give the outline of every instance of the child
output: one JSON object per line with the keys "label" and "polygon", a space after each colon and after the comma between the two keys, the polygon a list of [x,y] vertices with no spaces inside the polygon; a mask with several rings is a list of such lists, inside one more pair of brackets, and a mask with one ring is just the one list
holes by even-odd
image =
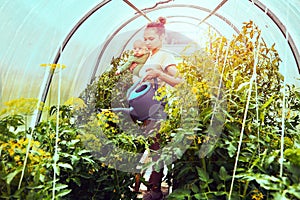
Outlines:
{"label": "child", "polygon": [[148,58],[150,54],[146,45],[142,40],[136,40],[133,45],[133,55],[130,55],[127,62],[123,65],[119,67],[115,74],[118,75],[122,72],[128,69],[133,73],[133,75],[138,77],[140,68],[142,67]]}

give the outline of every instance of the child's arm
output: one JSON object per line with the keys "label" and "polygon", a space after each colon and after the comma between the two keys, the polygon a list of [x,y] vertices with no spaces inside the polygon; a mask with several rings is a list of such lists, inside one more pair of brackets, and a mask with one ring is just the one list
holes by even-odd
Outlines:
{"label": "child's arm", "polygon": [[118,75],[122,72],[129,68],[133,63],[135,61],[135,57],[132,55],[131,57],[130,55],[126,63],[119,67],[115,74]]}

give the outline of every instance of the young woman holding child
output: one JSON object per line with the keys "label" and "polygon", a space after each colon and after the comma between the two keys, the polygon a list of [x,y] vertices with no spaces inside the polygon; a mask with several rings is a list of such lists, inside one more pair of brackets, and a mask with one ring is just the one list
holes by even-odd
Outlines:
{"label": "young woman holding child", "polygon": [[[116,71],[116,75],[119,75],[123,70],[129,69],[133,74],[133,79],[134,85],[144,82],[150,82],[154,84],[156,78],[156,83],[158,87],[166,85],[173,87],[182,82],[182,79],[177,75],[178,71],[176,67],[175,56],[169,52],[163,49],[163,43],[165,39],[166,30],[165,28],[166,18],[160,16],[157,21],[147,24],[143,34],[144,41],[137,40],[134,44],[134,53],[127,62]],[[158,172],[153,169],[148,182],[148,190],[143,197],[144,200],[159,200],[163,198],[163,195],[161,190],[161,186],[163,175],[163,168]],[[150,154],[152,154],[152,161],[156,162],[160,156],[156,153],[160,148],[160,138],[159,133],[156,133],[156,137],[154,137],[154,143],[150,147]],[[156,125],[152,126],[152,125],[157,123],[151,119],[146,119],[143,123],[151,131],[154,132],[158,130]],[[148,51],[144,51],[144,47],[145,45]],[[139,53],[141,49],[144,53]]]}
{"label": "young woman holding child", "polygon": [[[153,79],[156,78],[159,86],[168,85],[173,87],[182,82],[181,78],[177,76],[178,71],[176,67],[176,64],[174,55],[167,51],[163,49],[163,44],[165,37],[166,31],[165,27],[166,19],[160,16],[157,21],[149,23],[144,30],[144,41],[149,51],[150,51],[150,55],[144,64],[139,71],[139,75],[143,81],[148,81],[152,82]],[[148,192],[144,194],[143,199],[146,200],[158,200],[164,198],[161,189],[161,184],[163,176],[163,168],[158,172],[153,169],[150,176],[149,181]],[[150,147],[151,153],[153,154],[160,149],[159,133],[156,135],[155,141]],[[158,159],[159,155],[156,155],[152,161],[154,162]]]}

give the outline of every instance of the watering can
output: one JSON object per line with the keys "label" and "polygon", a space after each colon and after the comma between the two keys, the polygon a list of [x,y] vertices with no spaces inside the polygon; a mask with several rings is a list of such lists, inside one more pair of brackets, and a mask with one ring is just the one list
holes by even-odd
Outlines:
{"label": "watering can", "polygon": [[136,119],[137,120],[143,121],[150,118],[155,114],[156,114],[161,107],[162,107],[162,103],[161,102],[154,99],[155,93],[158,88],[158,83],[156,77],[154,80],[154,88],[150,82],[145,82],[141,84],[140,85],[141,80],[137,81],[135,84],[131,86],[127,92],[127,99],[129,106],[129,108],[113,108],[111,109],[112,111],[123,112],[130,114],[132,118]]}

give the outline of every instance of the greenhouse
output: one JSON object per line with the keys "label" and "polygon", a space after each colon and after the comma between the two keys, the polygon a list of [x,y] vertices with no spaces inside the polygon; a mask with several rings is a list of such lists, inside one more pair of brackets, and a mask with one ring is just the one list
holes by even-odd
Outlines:
{"label": "greenhouse", "polygon": [[123,0],[50,0],[2,0],[0,6],[1,28],[0,71],[0,199],[63,199],[132,200],[136,199],[153,200],[163,199],[174,200],[289,200],[300,199],[300,34],[298,26],[300,22],[300,0],[294,0]]}

